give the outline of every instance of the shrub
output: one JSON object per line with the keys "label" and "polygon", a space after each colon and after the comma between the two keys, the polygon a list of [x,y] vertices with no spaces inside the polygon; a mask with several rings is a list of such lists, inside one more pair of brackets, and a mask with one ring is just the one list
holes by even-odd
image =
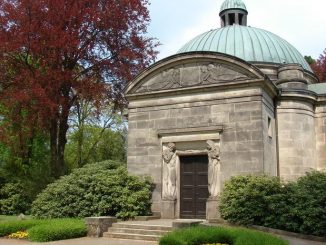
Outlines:
{"label": "shrub", "polygon": [[298,179],[298,181],[284,184],[276,177],[258,176],[243,176],[233,177],[230,181],[226,182],[224,190],[221,195],[221,200],[220,209],[222,217],[230,222],[245,225],[258,225],[295,232],[309,235],[326,236],[326,210],[325,206],[326,200],[326,173],[314,171],[309,173],[305,176]]}
{"label": "shrub", "polygon": [[105,161],[105,162],[90,164],[76,170],[72,174],[63,177],[48,186],[37,198],[32,205],[32,215],[41,218],[85,217],[107,215],[114,216],[125,219],[140,215],[146,215],[150,212],[151,200],[151,191],[152,185],[149,180],[144,180],[139,177],[128,175],[126,167],[119,163],[111,161]]}
{"label": "shrub", "polygon": [[85,236],[87,232],[86,225],[84,221],[80,219],[51,219],[45,220],[31,220],[13,221],[2,223],[0,225],[0,237],[7,236],[19,232],[25,231],[28,235],[28,239],[32,241],[43,242],[60,240],[81,237]]}
{"label": "shrub", "polygon": [[5,183],[0,189],[0,213],[4,215],[16,215],[21,213],[25,213],[29,210],[31,202],[31,201],[26,192],[24,186],[20,183]]}
{"label": "shrub", "polygon": [[285,227],[289,230],[306,234],[321,236],[326,237],[326,173],[314,171],[306,174],[308,175],[302,177],[298,179],[297,183],[291,185],[292,191],[293,194],[289,197],[292,203],[292,207],[289,211],[289,218]]}
{"label": "shrub", "polygon": [[272,206],[270,206],[270,199],[275,198],[275,195],[281,193],[282,185],[277,177],[259,176],[237,176],[231,178],[231,180],[225,183],[224,191],[222,192],[221,197],[220,211],[223,218],[231,222],[243,225],[262,225],[265,223],[265,219],[269,217]]}
{"label": "shrub", "polygon": [[3,237],[19,231],[25,231],[30,228],[37,225],[41,224],[45,221],[39,220],[23,220],[21,221],[14,221],[4,222],[0,224],[0,237]]}
{"label": "shrub", "polygon": [[80,219],[59,219],[57,220],[50,220],[42,224],[34,226],[27,230],[28,234],[29,240],[39,242],[44,242],[53,241],[83,237],[87,235],[87,229],[84,221]]}
{"label": "shrub", "polygon": [[222,243],[226,243],[232,245],[287,245],[288,242],[265,233],[253,231],[245,229],[234,228],[220,227],[193,227],[195,228],[190,228],[178,230],[170,233],[161,238],[159,242],[160,245],[184,245],[207,244],[215,243],[217,242]]}

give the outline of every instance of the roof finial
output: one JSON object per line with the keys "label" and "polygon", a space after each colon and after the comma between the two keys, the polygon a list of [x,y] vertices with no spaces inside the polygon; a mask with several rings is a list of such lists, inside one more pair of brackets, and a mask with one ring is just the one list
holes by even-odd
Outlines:
{"label": "roof finial", "polygon": [[246,6],[242,0],[225,0],[222,4],[220,11],[221,23],[221,27],[229,26],[232,25],[236,24],[240,25],[247,26],[247,18],[248,12],[246,8]]}

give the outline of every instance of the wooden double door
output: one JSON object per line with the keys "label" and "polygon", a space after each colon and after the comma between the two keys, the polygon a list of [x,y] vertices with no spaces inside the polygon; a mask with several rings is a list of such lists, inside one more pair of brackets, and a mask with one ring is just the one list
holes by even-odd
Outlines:
{"label": "wooden double door", "polygon": [[180,156],[180,218],[191,219],[206,219],[206,202],[209,195],[208,190],[208,155],[199,155],[197,156]]}

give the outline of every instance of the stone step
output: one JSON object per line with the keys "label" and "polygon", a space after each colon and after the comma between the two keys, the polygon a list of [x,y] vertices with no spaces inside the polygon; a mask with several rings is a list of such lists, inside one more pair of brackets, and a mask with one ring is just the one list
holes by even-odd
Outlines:
{"label": "stone step", "polygon": [[115,233],[133,234],[149,235],[153,235],[162,236],[169,232],[169,231],[160,230],[156,230],[140,229],[121,228],[120,228],[111,227],[108,229],[108,233],[112,234]]}
{"label": "stone step", "polygon": [[148,230],[152,230],[167,231],[171,231],[174,229],[170,226],[152,225],[136,224],[118,223],[113,223],[112,226],[114,228],[122,228],[133,229]]}
{"label": "stone step", "polygon": [[104,237],[111,238],[127,239],[136,240],[154,241],[158,241],[159,240],[161,236],[157,235],[149,235],[135,234],[117,233],[113,233],[105,232],[103,235]]}

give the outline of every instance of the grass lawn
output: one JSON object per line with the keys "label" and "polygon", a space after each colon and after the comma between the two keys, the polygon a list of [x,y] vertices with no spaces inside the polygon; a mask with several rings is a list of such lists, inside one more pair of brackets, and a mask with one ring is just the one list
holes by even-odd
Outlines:
{"label": "grass lawn", "polygon": [[27,232],[27,239],[31,241],[42,242],[54,241],[82,237],[86,236],[87,230],[86,225],[83,219],[45,219],[41,220],[33,219],[29,217],[25,220],[20,220],[14,216],[0,216],[0,237],[7,237],[14,233]]}

